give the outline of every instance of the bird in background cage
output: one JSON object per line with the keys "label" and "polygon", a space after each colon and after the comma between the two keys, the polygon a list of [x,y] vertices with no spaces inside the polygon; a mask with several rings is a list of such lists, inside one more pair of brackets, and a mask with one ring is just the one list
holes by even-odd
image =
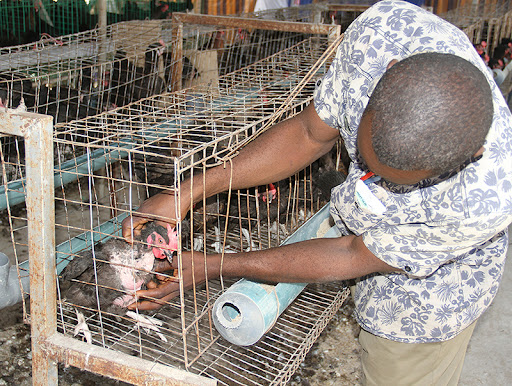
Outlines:
{"label": "bird in background cage", "polygon": [[110,74],[108,71],[103,71],[99,68],[94,66],[93,64],[89,64],[81,69],[77,78],[77,87],[80,91],[80,97],[82,104],[82,109],[85,109],[87,115],[94,115],[109,110],[114,107],[109,102],[108,97],[108,93]]}
{"label": "bird in background cage", "polygon": [[[166,85],[166,91],[173,91],[173,74],[176,70],[176,66],[177,62],[173,60],[172,51],[172,47],[168,43],[166,46],[166,50],[163,55],[164,72],[164,76]],[[190,83],[191,81],[200,77],[200,73],[195,67],[191,60],[188,57],[184,56],[181,58],[182,66],[182,75],[181,79],[184,87]]]}
{"label": "bird in background cage", "polygon": [[49,79],[38,77],[32,78],[28,75],[10,71],[0,72],[0,107],[18,108],[22,100],[27,108],[27,111],[54,116],[54,123],[60,123],[83,118],[97,114],[111,107],[107,102],[107,93],[103,92],[109,86],[108,79],[97,70],[93,70],[91,64],[77,71],[75,86],[59,81],[50,84]]}
{"label": "bird in background cage", "polygon": [[166,88],[164,80],[159,74],[159,63],[165,49],[165,44],[162,39],[148,46],[145,52],[144,67],[136,67],[137,79],[134,85],[133,100],[137,100],[149,97],[150,96],[160,94],[166,91]]}
{"label": "bird in background cage", "polygon": [[87,105],[84,101],[80,91],[72,87],[61,85],[57,85],[51,86],[40,82],[37,86],[36,97],[31,100],[27,106],[37,106],[36,112],[43,114],[54,116],[54,123],[59,123],[68,122],[72,120],[81,119],[98,112],[89,109]]}
{"label": "bird in background cage", "polygon": [[123,50],[118,50],[115,54],[112,65],[111,78],[109,79],[110,95],[110,101],[114,107],[124,106],[140,99],[165,92],[166,88],[164,80],[159,75],[159,61],[164,52],[165,44],[162,40],[151,44],[146,48],[144,58],[144,67],[139,67],[134,65]]}
{"label": "bird in background cage", "polygon": [[60,282],[61,296],[63,300],[74,305],[97,310],[99,302],[100,310],[118,315],[125,314],[128,306],[135,301],[134,292],[144,287],[154,276],[153,272],[157,265],[159,260],[167,259],[172,260],[172,254],[178,247],[177,232],[169,225],[165,228],[154,223],[149,223],[142,231],[132,245],[121,239],[112,238],[104,243],[95,245],[94,250],[89,250],[79,254],[61,271]]}
{"label": "bird in background cage", "polygon": [[[299,172],[296,176],[264,186],[259,186],[257,196],[252,189],[238,199],[231,200],[230,214],[237,214],[244,219],[265,220],[269,219],[271,223],[279,219],[280,224],[287,221],[287,217],[293,209],[298,212],[301,208],[306,216],[310,204],[305,204],[304,199],[306,198],[322,205],[330,201],[331,189],[345,181],[345,174],[336,168],[335,163],[336,153],[332,151],[316,161],[309,167]],[[255,216],[258,211],[259,217]]]}

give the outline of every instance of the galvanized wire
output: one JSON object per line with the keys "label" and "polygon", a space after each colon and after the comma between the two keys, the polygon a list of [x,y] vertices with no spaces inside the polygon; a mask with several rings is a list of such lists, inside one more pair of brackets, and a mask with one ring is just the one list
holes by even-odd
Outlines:
{"label": "galvanized wire", "polygon": [[[328,64],[314,65],[327,47],[327,39],[315,37],[307,39],[254,64],[218,78],[217,85],[204,85],[151,97],[87,118],[57,125],[54,136],[56,196],[57,215],[56,222],[58,271],[70,260],[80,258],[96,243],[119,237],[121,219],[130,214],[146,198],[163,189],[177,193],[180,181],[188,177],[199,178],[206,169],[224,162],[229,155],[273,120],[275,111],[287,100],[281,119],[297,114],[310,102],[316,81],[325,73]],[[211,306],[222,290],[219,280],[208,278],[207,286],[196,283],[195,290],[185,292],[152,315],[162,321],[160,331],[167,343],[153,331],[146,332],[125,315],[116,315],[106,310],[99,300],[91,306],[84,307],[65,297],[65,292],[59,291],[59,330],[72,337],[78,320],[75,308],[83,313],[90,331],[93,344],[177,368],[185,368],[197,374],[217,379],[221,384],[269,384],[287,381],[327,322],[342,303],[346,293],[344,287],[336,284],[319,289],[314,286],[301,296],[260,343],[247,349],[232,346],[219,337],[211,321]],[[322,205],[313,182],[319,166],[315,164],[288,180],[276,182],[277,197],[269,203],[270,187],[233,191],[229,203],[224,193],[200,202],[192,210],[190,218],[178,218],[182,250],[196,249],[198,253],[268,248],[278,245]],[[108,283],[97,283],[95,279],[86,285],[99,292],[103,288],[114,288]],[[187,192],[181,192],[180,199],[189,200]],[[315,71],[303,80],[313,66]],[[80,339],[86,334],[79,332],[76,336]],[[181,249],[176,257],[181,260]],[[294,100],[286,99],[292,93]]]}

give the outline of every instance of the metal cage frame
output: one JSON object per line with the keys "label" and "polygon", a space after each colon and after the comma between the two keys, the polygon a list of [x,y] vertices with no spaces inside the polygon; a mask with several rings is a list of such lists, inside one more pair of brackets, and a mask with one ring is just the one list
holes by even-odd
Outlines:
{"label": "metal cage frame", "polygon": [[[51,117],[30,113],[18,113],[9,112],[4,116],[10,124],[6,126],[5,132],[10,135],[22,136],[26,142],[27,156],[26,163],[26,186],[29,232],[29,256],[31,283],[31,313],[33,356],[33,378],[36,384],[57,384],[57,370],[56,363],[60,362],[114,378],[138,384],[150,384],[165,383],[208,384],[214,380],[182,370],[117,352],[113,357],[111,350],[87,344],[58,332],[57,311],[55,302],[56,294],[55,286],[56,272],[54,200],[53,151],[48,151],[52,145],[54,138],[52,121]],[[316,316],[320,311],[323,318],[310,326],[314,337],[318,336],[329,320],[343,302],[347,294],[346,291],[334,291],[330,302],[325,304],[324,310],[311,313]],[[309,334],[296,354],[296,360],[302,360],[314,341]],[[274,381],[278,383],[286,381],[291,375],[292,366],[287,371],[281,372]],[[135,103],[133,107],[134,111],[148,103],[153,103],[151,99]],[[224,355],[236,355],[236,351],[228,346],[222,348]],[[175,95],[179,97],[179,93],[161,97],[163,101],[154,100],[155,106],[165,103],[165,99]],[[236,73],[227,77],[234,80],[226,80],[226,88],[236,80]],[[57,133],[66,131],[66,125],[59,125],[55,128]],[[317,297],[314,290],[305,297]],[[187,367],[191,368],[195,365],[192,361]],[[73,125],[80,125],[78,120]],[[88,120],[99,119],[95,117]]]}

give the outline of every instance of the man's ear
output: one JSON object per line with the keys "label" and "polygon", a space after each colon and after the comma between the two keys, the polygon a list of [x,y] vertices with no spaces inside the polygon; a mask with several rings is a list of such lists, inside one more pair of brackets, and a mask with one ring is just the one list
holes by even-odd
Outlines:
{"label": "man's ear", "polygon": [[398,61],[397,59],[392,59],[394,60],[391,60],[388,64],[386,68],[386,70],[388,70],[394,65],[399,62]]}

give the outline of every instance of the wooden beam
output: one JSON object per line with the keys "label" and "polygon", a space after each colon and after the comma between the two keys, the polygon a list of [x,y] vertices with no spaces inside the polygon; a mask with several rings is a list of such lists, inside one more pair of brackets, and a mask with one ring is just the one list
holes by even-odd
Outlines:
{"label": "wooden beam", "polygon": [[47,356],[67,366],[73,366],[111,378],[137,385],[194,385],[209,386],[218,384],[214,379],[204,377],[182,370],[126,354],[83,342],[56,332],[41,344]]}
{"label": "wooden beam", "polygon": [[329,11],[334,11],[353,12],[363,12],[371,6],[369,5],[346,4],[327,4],[326,7],[327,7]]}
{"label": "wooden beam", "polygon": [[173,23],[182,23],[221,26],[231,28],[249,28],[280,31],[304,33],[329,35],[336,26],[324,24],[308,23],[280,21],[245,18],[229,16],[224,16],[202,15],[182,13],[173,13],[172,17]]}

